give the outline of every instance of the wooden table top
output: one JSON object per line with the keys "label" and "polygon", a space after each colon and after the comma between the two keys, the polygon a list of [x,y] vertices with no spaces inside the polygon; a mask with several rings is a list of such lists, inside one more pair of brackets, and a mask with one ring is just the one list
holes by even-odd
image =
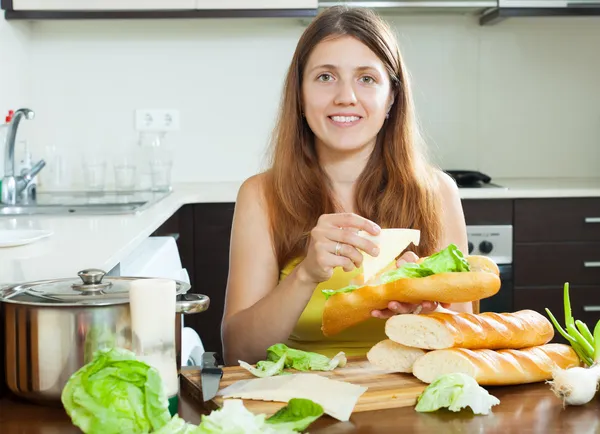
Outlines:
{"label": "wooden table top", "polygon": [[[490,393],[500,399],[500,405],[493,407],[492,415],[484,416],[474,416],[468,409],[456,414],[446,410],[425,414],[415,412],[414,407],[359,413],[354,413],[349,422],[342,423],[325,415],[309,427],[311,434],[388,433],[440,433],[449,434],[458,433],[465,434],[474,433],[497,434],[526,433],[545,434],[557,433],[566,434],[600,434],[600,395],[585,406],[563,408],[561,401],[553,396],[546,384],[538,383],[531,385],[489,388]],[[5,397],[0,402],[0,431],[5,434],[82,434],[72,423],[62,408],[44,407]],[[199,424],[201,415],[204,411],[199,405],[182,392],[179,407],[179,413],[187,422]]]}

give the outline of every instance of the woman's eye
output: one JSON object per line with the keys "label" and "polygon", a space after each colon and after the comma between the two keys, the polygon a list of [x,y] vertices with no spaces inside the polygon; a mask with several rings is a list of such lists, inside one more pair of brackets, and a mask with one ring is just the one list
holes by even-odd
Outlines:
{"label": "woman's eye", "polygon": [[375,81],[376,80],[372,77],[368,76],[365,76],[360,79],[364,82],[368,84],[373,84]]}
{"label": "woman's eye", "polygon": [[330,74],[322,74],[317,78],[321,81],[325,81],[326,82],[331,81],[332,78]]}

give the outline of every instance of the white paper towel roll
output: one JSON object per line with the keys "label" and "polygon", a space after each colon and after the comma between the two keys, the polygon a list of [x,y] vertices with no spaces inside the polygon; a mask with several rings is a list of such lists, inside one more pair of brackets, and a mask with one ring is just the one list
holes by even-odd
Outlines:
{"label": "white paper towel roll", "polygon": [[175,343],[176,288],[174,280],[160,279],[140,279],[132,282],[130,289],[130,303],[133,345],[133,350],[139,360],[143,361],[158,370],[165,385],[167,394],[170,398],[178,393],[178,384]]}

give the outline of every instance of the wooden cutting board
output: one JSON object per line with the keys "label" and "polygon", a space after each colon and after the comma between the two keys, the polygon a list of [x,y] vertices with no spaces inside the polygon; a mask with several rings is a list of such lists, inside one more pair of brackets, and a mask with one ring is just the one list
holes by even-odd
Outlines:
{"label": "wooden cutting board", "polygon": [[[317,371],[310,372],[337,380],[368,387],[367,391],[360,397],[353,412],[359,412],[412,406],[416,405],[416,399],[427,385],[410,374],[391,373],[374,367],[365,357],[349,357],[345,367],[323,372]],[[181,386],[193,398],[198,401],[209,410],[213,410],[223,405],[223,398],[218,396],[208,402],[204,403],[202,397],[200,369],[184,368],[181,372]],[[223,377],[220,384],[219,391],[238,381],[256,378],[246,370],[240,367],[223,367]],[[285,403],[251,400],[244,400],[244,406],[256,414],[263,413],[271,415],[285,405]],[[298,374],[299,371],[287,370]]]}

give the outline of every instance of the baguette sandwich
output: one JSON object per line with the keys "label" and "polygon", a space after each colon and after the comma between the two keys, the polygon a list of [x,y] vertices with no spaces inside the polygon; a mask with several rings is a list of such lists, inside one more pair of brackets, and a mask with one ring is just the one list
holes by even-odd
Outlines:
{"label": "baguette sandwich", "polygon": [[487,312],[478,314],[466,313],[449,313],[435,312],[418,315],[410,314],[393,316],[386,321],[385,330],[386,335],[393,341],[406,346],[429,350],[444,349],[457,347],[469,349],[518,349],[543,345],[551,341],[554,336],[554,329],[550,321],[539,313],[532,310],[522,310],[512,313],[501,313]]}
{"label": "baguette sandwich", "polygon": [[[362,285],[353,285],[335,290],[322,290],[326,298],[322,319],[322,331],[325,336],[331,336],[370,318],[373,310],[385,309],[390,301],[417,303],[428,301],[447,303],[472,302],[495,295],[499,290],[501,284],[498,267],[489,257],[474,255],[465,257],[461,251],[453,244],[438,252],[415,263],[408,263],[399,268],[395,266],[396,257],[411,243],[407,243],[396,243],[396,255],[390,255],[391,248],[381,248],[381,252],[387,252],[378,262],[380,272],[367,274]],[[418,237],[412,237],[413,243],[418,245]],[[374,269],[371,263],[369,270]]]}
{"label": "baguette sandwich", "polygon": [[551,379],[555,368],[566,369],[580,365],[579,358],[571,346],[563,344],[548,344],[539,346],[521,349],[492,350],[488,349],[473,350],[461,348],[455,348],[430,351],[415,360],[412,369],[413,376],[426,383],[432,383],[438,376],[451,373],[464,373],[474,378],[480,386],[493,386],[514,385],[539,382]]}

